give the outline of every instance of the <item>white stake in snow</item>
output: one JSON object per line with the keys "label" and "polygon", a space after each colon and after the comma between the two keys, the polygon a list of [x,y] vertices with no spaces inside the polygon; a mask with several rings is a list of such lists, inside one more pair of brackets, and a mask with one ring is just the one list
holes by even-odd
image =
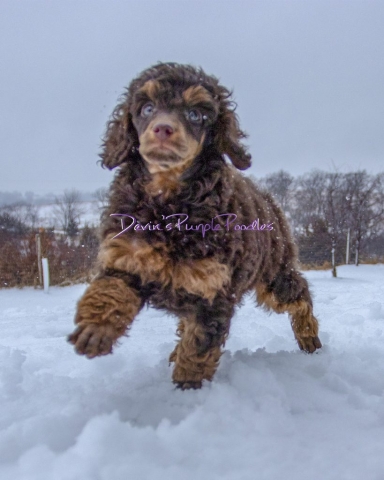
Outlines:
{"label": "white stake in snow", "polygon": [[49,270],[48,259],[46,258],[42,258],[43,276],[44,288],[44,292],[47,293],[49,292]]}
{"label": "white stake in snow", "polygon": [[35,236],[37,255],[37,259],[39,278],[39,284],[41,287],[42,283],[42,278],[41,259],[41,243],[40,236],[41,235],[37,234]]}
{"label": "white stake in snow", "polygon": [[332,248],[331,252],[332,254],[332,275],[333,277],[337,277],[337,272],[335,262],[335,248]]}
{"label": "white stake in snow", "polygon": [[347,233],[347,237],[346,254],[346,263],[348,266],[349,262],[349,254],[350,246],[349,248],[350,240],[350,229],[348,229]]}

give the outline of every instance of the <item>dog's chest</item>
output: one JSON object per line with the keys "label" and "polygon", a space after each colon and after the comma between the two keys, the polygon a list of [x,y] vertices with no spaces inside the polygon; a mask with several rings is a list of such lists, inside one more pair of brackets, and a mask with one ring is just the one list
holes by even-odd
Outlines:
{"label": "dog's chest", "polygon": [[216,218],[218,211],[213,212],[206,208],[195,208],[184,205],[177,207],[170,205],[166,205],[155,208],[149,209],[142,209],[138,208],[129,214],[129,228],[122,235],[127,234],[131,241],[138,240],[143,241],[147,244],[166,252],[175,262],[185,259],[201,259],[214,256],[219,257],[225,256],[230,236],[224,227],[220,217]]}
{"label": "dog's chest", "polygon": [[[225,258],[228,253],[230,234],[222,228],[215,230],[215,223],[210,219],[204,222],[200,219],[195,220],[193,217],[189,217],[184,223],[179,222],[180,218],[183,220],[187,217],[183,216],[175,220],[171,223],[168,219],[161,223],[161,227],[148,227],[148,229],[139,233],[139,230],[136,231],[137,238],[141,237],[146,242],[151,245],[156,246],[160,245],[161,249],[165,249],[167,253],[175,262],[186,259],[194,260],[212,257],[219,259]],[[162,227],[162,231],[157,229]]]}

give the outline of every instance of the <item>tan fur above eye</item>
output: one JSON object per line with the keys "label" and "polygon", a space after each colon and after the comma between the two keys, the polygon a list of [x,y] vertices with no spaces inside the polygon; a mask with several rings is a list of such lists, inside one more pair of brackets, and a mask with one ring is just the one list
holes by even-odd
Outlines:
{"label": "tan fur above eye", "polygon": [[200,103],[212,103],[213,106],[213,100],[211,95],[203,86],[197,85],[199,86],[194,86],[190,87],[182,93],[182,97],[186,104],[192,106],[196,105]]}
{"label": "tan fur above eye", "polygon": [[155,80],[149,80],[140,88],[139,92],[143,93],[148,96],[148,98],[154,102],[156,101],[158,93],[161,88],[161,87],[160,83]]}

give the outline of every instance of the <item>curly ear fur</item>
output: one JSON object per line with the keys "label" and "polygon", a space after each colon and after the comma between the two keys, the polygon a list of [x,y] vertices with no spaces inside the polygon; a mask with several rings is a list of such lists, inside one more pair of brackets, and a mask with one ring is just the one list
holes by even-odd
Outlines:
{"label": "curly ear fur", "polygon": [[136,130],[132,122],[131,115],[129,112],[129,103],[126,95],[125,101],[116,106],[110,120],[107,124],[107,130],[102,144],[103,150],[100,155],[102,167],[106,167],[110,170],[120,165],[124,162],[129,160],[129,157],[135,153],[135,149],[139,144],[139,142]]}
{"label": "curly ear fur", "polygon": [[214,142],[218,151],[222,154],[226,154],[230,159],[235,167],[241,170],[245,170],[251,166],[251,155],[247,151],[246,147],[241,143],[241,139],[248,137],[240,128],[237,115],[235,113],[236,104],[227,100],[230,97],[231,93],[227,91],[226,98],[221,101],[219,115],[214,128]]}

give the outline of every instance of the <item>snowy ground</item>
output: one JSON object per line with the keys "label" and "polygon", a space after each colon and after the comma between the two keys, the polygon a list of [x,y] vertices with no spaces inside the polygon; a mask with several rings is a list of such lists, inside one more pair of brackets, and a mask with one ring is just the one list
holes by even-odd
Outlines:
{"label": "snowy ground", "polygon": [[142,311],[130,334],[112,356],[91,360],[76,356],[64,337],[71,331],[75,303],[86,286],[52,288],[48,295],[32,289],[0,291],[0,387],[0,478],[4,480],[163,480],[217,480],[308,480],[384,480],[384,265],[339,268],[339,278],[332,279],[329,272],[306,272],[314,293],[315,311],[321,323],[321,337],[324,347],[318,355],[305,355],[296,348],[287,318],[255,309],[250,298],[237,313],[222,361],[214,381],[199,391],[180,391],[173,388],[167,358],[174,345],[175,320],[153,310]]}

